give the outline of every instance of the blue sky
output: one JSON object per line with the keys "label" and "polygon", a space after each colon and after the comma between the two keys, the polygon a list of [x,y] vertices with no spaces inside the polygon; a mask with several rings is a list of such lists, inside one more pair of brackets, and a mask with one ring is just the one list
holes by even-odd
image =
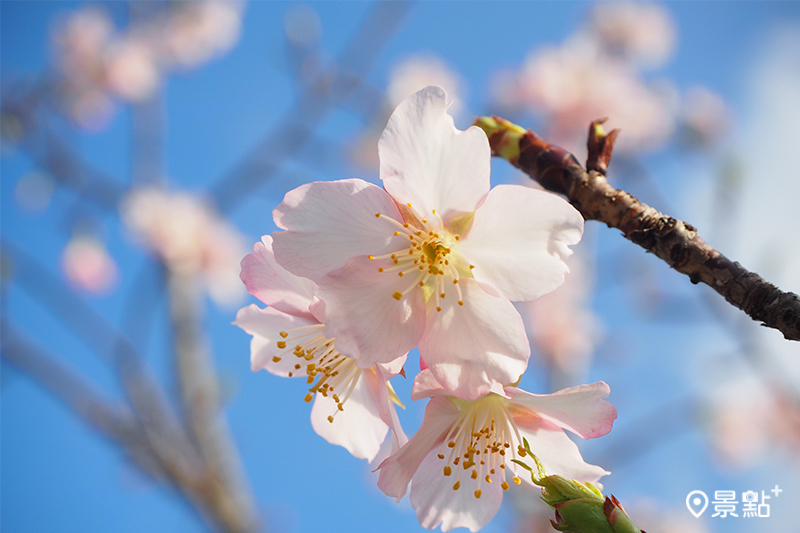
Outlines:
{"label": "blue sky", "polygon": [[[407,501],[397,505],[377,490],[367,465],[319,438],[311,429],[301,384],[248,370],[249,338],[231,324],[236,311],[208,305],[206,322],[227,400],[227,412],[254,492],[269,530],[301,533],[313,531],[422,531]],[[54,398],[8,364],[2,364],[0,526],[5,531],[206,531],[206,527],[175,493],[148,480],[127,463],[116,448],[90,431]],[[638,439],[638,425],[658,408],[692,394],[717,367],[715,346],[737,346],[698,303],[705,293],[605,228],[595,227],[598,268],[594,307],[604,322],[608,340],[601,348],[587,379],[608,381],[620,416],[614,431]],[[230,53],[196,70],[171,76],[163,87],[165,167],[171,185],[198,192],[210,190],[290,113],[299,96],[286,68],[283,19],[295,3],[255,2],[247,5],[240,42]],[[393,66],[411,54],[434,53],[465,79],[467,115],[458,126],[466,129],[472,115],[492,113],[490,82],[498,68],[519,68],[530,50],[547,44],[560,45],[585,19],[591,4],[582,2],[422,2],[412,6],[366,75],[370,85],[384,89]],[[681,91],[700,83],[723,95],[738,119],[729,150],[736,152],[750,139],[744,130],[755,122],[758,66],[780,55],[775,34],[799,35],[800,2],[677,2],[665,4],[678,25],[678,47],[670,62],[651,76],[669,77]],[[683,423],[678,434],[629,461],[616,461],[605,485],[625,503],[646,500],[685,514],[683,499],[690,490],[762,490],[777,484],[787,487],[784,500],[773,500],[770,530],[786,522],[798,497],[797,457],[775,456],[743,472],[716,468],[704,437]],[[0,228],[3,240],[41,262],[55,281],[62,278],[57,262],[76,218],[98,219],[121,272],[121,285],[110,296],[86,299],[93,310],[121,327],[134,278],[156,268],[126,234],[114,213],[76,201],[75,194],[60,189],[46,212],[33,216],[14,201],[16,182],[34,166],[23,150],[3,149],[0,186]],[[270,212],[288,190],[307,180],[358,177],[374,181],[378,178],[350,164],[341,152],[366,124],[348,105],[325,115],[312,142],[227,214],[251,244],[274,229]],[[108,365],[52,312],[46,298],[12,279],[3,285],[5,317],[39,344],[85,374],[112,398],[121,391]],[[40,74],[50,62],[49,31],[57,14],[79,7],[78,2],[0,2],[0,80],[3,92],[19,80]],[[707,216],[697,196],[707,189],[692,180],[711,180],[716,169],[707,160],[666,151],[643,158],[660,189],[681,218]],[[130,180],[131,114],[123,109],[103,133],[76,133],[61,126],[74,150],[122,184]],[[619,266],[629,259],[634,267],[641,262],[686,302],[691,322],[644,319],[633,305]],[[365,2],[311,2],[322,24],[320,47],[327,61],[337,57],[374,4]],[[135,341],[166,384],[173,370],[165,352],[170,336],[165,297],[151,301],[153,329]],[[613,456],[611,436],[581,446],[589,463]],[[420,424],[424,406],[408,402],[402,419],[409,434]],[[711,531],[763,532],[762,525],[727,524],[707,519]],[[547,381],[533,364],[523,384],[535,392],[544,392]],[[507,505],[484,532],[508,531],[512,520]],[[503,162],[493,161],[494,181],[512,181],[518,178]],[[105,3],[120,24],[127,18],[123,4]],[[648,202],[648,188],[632,182],[632,192]],[[401,397],[409,397],[410,380],[396,385]],[[320,161],[319,146],[332,146],[333,155]],[[44,279],[32,283],[47,292]],[[797,249],[796,236],[786,247]]]}

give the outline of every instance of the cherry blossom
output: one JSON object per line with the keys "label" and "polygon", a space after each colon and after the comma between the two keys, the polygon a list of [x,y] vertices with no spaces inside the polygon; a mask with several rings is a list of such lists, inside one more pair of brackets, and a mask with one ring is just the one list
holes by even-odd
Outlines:
{"label": "cherry blossom", "polygon": [[119,271],[116,263],[109,253],[104,244],[92,237],[80,234],[73,237],[62,252],[61,261],[63,271],[70,283],[82,290],[94,294],[101,295],[107,293],[117,282],[119,275]]}
{"label": "cherry blossom", "polygon": [[549,395],[532,394],[512,386],[494,388],[490,393],[475,400],[467,401],[449,396],[429,370],[423,370],[415,380],[412,399],[431,398],[420,430],[397,452],[381,463],[378,485],[386,494],[399,500],[405,495],[411,482],[410,499],[422,526],[431,529],[441,525],[442,531],[464,526],[474,532],[486,525],[499,510],[504,493],[513,485],[531,484],[530,477],[512,461],[527,455],[521,444],[525,438],[548,474],[558,474],[580,481],[594,483],[609,472],[584,462],[577,447],[565,433],[564,428],[584,438],[599,437],[609,432],[616,417],[616,409],[603,399],[609,395],[609,387],[602,382],[565,389]]}
{"label": "cherry blossom", "polygon": [[213,208],[198,198],[184,192],[174,192],[148,187],[133,190],[124,200],[121,207],[122,217],[126,224],[143,244],[163,260],[168,267],[185,275],[198,276],[203,282],[213,300],[222,305],[237,304],[245,293],[238,278],[239,268],[238,258],[246,253],[243,238],[236,229],[220,217]]}
{"label": "cherry blossom", "polygon": [[313,279],[319,284],[319,309],[326,314],[325,334],[363,367],[391,361],[417,345],[429,368],[447,390],[463,399],[476,399],[495,386],[515,382],[525,370],[530,351],[522,320],[510,301],[532,300],[560,286],[568,269],[564,261],[583,233],[583,220],[579,213],[557,195],[516,185],[501,185],[489,190],[490,152],[486,136],[477,126],[459,132],[447,112],[447,94],[439,87],[427,87],[404,101],[392,115],[379,143],[380,173],[384,189],[358,179],[309,183],[289,192],[273,213],[276,224],[285,231],[274,233],[276,260],[291,273]]}
{"label": "cherry blossom", "polygon": [[399,402],[388,380],[402,370],[405,355],[388,364],[379,364],[360,369],[355,360],[338,352],[334,339],[323,336],[324,326],[310,310],[316,285],[309,280],[292,275],[274,261],[271,236],[263,236],[262,241],[254,245],[253,253],[243,258],[241,277],[249,292],[270,306],[262,309],[253,304],[240,310],[234,323],[253,336],[251,344],[251,367],[254,372],[263,369],[283,377],[304,377],[311,386],[305,400],[309,402],[316,397],[310,417],[314,430],[329,442],[345,447],[353,456],[373,461],[391,427],[393,436],[393,450],[398,448],[407,441],[391,402]]}

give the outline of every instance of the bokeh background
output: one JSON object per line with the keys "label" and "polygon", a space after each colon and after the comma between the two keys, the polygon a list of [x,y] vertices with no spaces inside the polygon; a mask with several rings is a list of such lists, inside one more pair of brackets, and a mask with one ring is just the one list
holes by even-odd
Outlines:
{"label": "bokeh background", "polygon": [[[254,301],[238,283],[238,263],[260,236],[275,229],[270,213],[286,192],[307,181],[357,177],[377,183],[377,139],[392,109],[403,98],[430,83],[446,87],[458,128],[465,129],[476,116],[498,113],[585,157],[587,122],[603,116],[622,131],[609,173],[610,182],[666,213],[692,223],[709,243],[786,290],[800,292],[800,243],[798,232],[800,117],[800,2],[691,2],[632,4],[572,2],[250,2],[1,2],[0,7],[2,334],[0,527],[5,531],[207,531],[215,523],[209,507],[167,474],[169,462],[152,462],[140,429],[194,469],[179,430],[196,407],[185,401],[180,383],[192,383],[211,404],[209,421],[222,440],[229,489],[265,532],[421,531],[407,500],[397,504],[376,489],[372,467],[318,437],[311,428],[303,383],[249,370],[249,336],[231,324],[239,307]],[[596,379],[608,382],[619,417],[610,435],[580,444],[586,460],[612,471],[603,483],[649,533],[800,531],[795,515],[800,496],[800,346],[751,321],[706,287],[696,286],[609,229],[590,222],[565,286],[522,310],[534,350],[521,386],[540,393]],[[699,519],[689,515],[684,499],[692,491],[767,491],[770,518],[712,518],[713,505]],[[548,532],[550,513],[535,494],[511,491],[487,532]],[[409,435],[420,425],[425,405],[407,399],[418,362],[414,352],[405,366],[410,379],[392,381],[407,408],[399,415]],[[520,172],[495,159],[492,183],[523,183]]]}

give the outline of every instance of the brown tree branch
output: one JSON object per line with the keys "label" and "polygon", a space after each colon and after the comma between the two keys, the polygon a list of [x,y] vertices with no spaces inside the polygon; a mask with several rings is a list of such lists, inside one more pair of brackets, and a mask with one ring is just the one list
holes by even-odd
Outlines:
{"label": "brown tree branch", "polygon": [[666,215],[639,201],[629,193],[612,187],[605,176],[618,129],[606,134],[601,125],[603,120],[593,121],[589,132],[587,169],[583,168],[574,155],[559,147],[550,144],[537,135],[498,117],[482,117],[475,122],[487,133],[493,154],[504,158],[550,191],[564,195],[586,220],[597,220],[621,231],[625,237],[663,260],[672,268],[688,276],[692,283],[703,282],[720,294],[730,303],[764,325],[781,331],[786,339],[800,341],[800,297],[793,293],[784,292],[754,273],[727,258],[704,241],[693,226]]}

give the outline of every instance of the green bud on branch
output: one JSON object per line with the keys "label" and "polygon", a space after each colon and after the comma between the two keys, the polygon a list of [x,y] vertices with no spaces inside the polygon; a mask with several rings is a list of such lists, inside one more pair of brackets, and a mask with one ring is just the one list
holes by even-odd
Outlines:
{"label": "green bud on branch", "polygon": [[564,532],[579,533],[646,533],[638,528],[627,514],[618,500],[612,495],[604,497],[600,490],[591,483],[584,483],[569,479],[559,475],[547,475],[537,457],[531,452],[527,440],[523,439],[525,450],[535,463],[536,471],[528,465],[518,460],[512,460],[530,472],[532,481],[542,488],[542,498],[555,512],[555,520],[550,520],[555,530]]}

